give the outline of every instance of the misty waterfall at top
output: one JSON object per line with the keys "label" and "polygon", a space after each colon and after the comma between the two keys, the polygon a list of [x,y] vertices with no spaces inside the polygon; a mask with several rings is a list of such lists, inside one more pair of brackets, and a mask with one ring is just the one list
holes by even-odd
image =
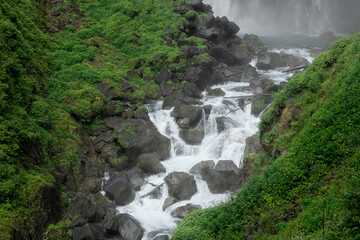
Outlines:
{"label": "misty waterfall at top", "polygon": [[220,0],[206,0],[205,2],[211,5],[216,15],[221,16],[226,16],[231,20],[237,23],[241,29],[241,33],[254,33],[260,35],[291,34],[300,34],[319,35],[327,31],[331,31],[338,35],[354,33],[360,31],[360,26],[357,24],[360,20],[360,0]]}

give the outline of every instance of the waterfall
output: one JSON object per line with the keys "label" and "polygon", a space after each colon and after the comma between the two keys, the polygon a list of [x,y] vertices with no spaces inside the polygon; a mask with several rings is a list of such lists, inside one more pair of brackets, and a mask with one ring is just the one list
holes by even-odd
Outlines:
{"label": "waterfall", "polygon": [[331,31],[337,34],[347,34],[360,31],[360,15],[358,12],[360,8],[360,1],[356,0],[220,0],[205,0],[204,2],[213,6],[213,10],[217,16],[221,16],[225,15],[240,26],[242,34],[249,33],[254,33],[260,35],[291,34],[302,34],[319,35],[327,31]]}

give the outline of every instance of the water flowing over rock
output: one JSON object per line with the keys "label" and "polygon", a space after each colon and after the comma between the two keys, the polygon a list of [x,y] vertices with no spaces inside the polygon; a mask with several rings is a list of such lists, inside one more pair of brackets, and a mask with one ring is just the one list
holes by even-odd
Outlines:
{"label": "water flowing over rock", "polygon": [[202,141],[205,135],[204,130],[203,130],[199,128],[195,128],[193,129],[183,129],[179,131],[179,136],[188,144],[194,145],[197,144],[201,144]]}
{"label": "water flowing over rock", "polygon": [[189,200],[197,191],[196,183],[193,176],[190,175],[184,172],[173,172],[164,178],[165,181],[168,186],[169,195],[174,197],[178,199],[179,200]]}

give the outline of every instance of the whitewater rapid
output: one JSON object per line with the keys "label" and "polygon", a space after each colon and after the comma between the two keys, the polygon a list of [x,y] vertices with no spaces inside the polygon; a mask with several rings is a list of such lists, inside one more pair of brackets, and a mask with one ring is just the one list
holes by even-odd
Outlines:
{"label": "whitewater rapid", "polygon": [[[198,127],[205,131],[205,137],[200,145],[188,145],[179,136],[179,128],[174,118],[170,116],[172,109],[168,110],[162,109],[162,101],[154,101],[146,105],[151,120],[155,125],[160,133],[167,137],[171,140],[171,147],[169,159],[161,162],[166,169],[166,173],[159,174],[150,176],[145,179],[146,184],[137,192],[134,201],[127,205],[117,207],[117,213],[127,213],[133,216],[141,225],[144,230],[143,240],[152,239],[147,237],[147,233],[157,231],[161,234],[167,234],[171,237],[171,232],[177,225],[179,219],[173,218],[170,213],[175,209],[189,203],[206,208],[214,206],[229,199],[230,193],[218,194],[212,194],[209,190],[205,181],[203,181],[199,175],[194,175],[198,191],[190,200],[181,201],[174,204],[163,211],[162,209],[165,199],[169,197],[167,185],[164,182],[164,178],[172,172],[176,171],[189,173],[190,169],[196,164],[205,160],[212,160],[216,163],[220,160],[232,160],[238,167],[242,167],[243,154],[245,147],[245,139],[255,134],[258,130],[258,126],[260,119],[251,114],[251,104],[247,105],[243,110],[239,109],[238,103],[239,99],[247,99],[253,95],[252,91],[249,87],[249,83],[237,82],[229,82],[211,87],[214,88],[220,88],[225,92],[225,96],[217,97],[209,96],[204,91],[203,106],[212,104],[212,110],[207,119],[204,113],[203,117]],[[260,76],[272,79],[277,85],[288,80],[292,75],[292,73],[283,73],[288,68],[279,68],[267,71],[262,71],[258,70]],[[302,49],[273,49],[269,51],[277,52],[284,51],[287,53],[307,58],[311,63],[312,59],[308,50]],[[226,121],[225,130],[219,133],[217,129],[216,118],[224,116],[226,113],[230,121]],[[161,196],[158,200],[145,195],[160,185]],[[254,58],[250,65],[255,66],[258,59]],[[109,180],[107,174],[105,180]],[[229,112],[236,109],[238,111]]]}

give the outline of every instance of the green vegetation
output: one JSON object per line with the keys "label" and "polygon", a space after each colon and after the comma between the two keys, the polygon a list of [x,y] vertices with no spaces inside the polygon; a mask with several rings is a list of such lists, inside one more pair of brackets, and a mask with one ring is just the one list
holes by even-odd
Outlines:
{"label": "green vegetation", "polygon": [[[122,1],[108,0],[83,0],[61,1],[55,6],[51,6],[50,1],[16,0],[7,0],[0,3],[0,182],[0,239],[40,239],[49,224],[60,220],[62,207],[69,203],[67,196],[68,189],[59,180],[65,172],[72,174],[71,178],[77,181],[78,152],[81,151],[81,133],[96,126],[106,114],[108,101],[95,85],[100,83],[113,94],[141,106],[146,98],[159,98],[159,88],[154,79],[166,66],[179,70],[186,68],[182,50],[171,39],[182,34],[177,27],[182,23],[187,24],[187,19],[174,12],[174,5],[182,1],[160,0],[126,0]],[[125,111],[120,103],[112,103],[118,115]],[[192,38],[201,48],[205,48],[200,38]],[[60,16],[51,16],[54,10],[61,11]],[[129,127],[127,134],[135,134]],[[207,57],[199,55],[199,61]],[[55,199],[45,199],[51,195]],[[43,203],[50,202],[50,206]]]}
{"label": "green vegetation", "polygon": [[[262,117],[260,128],[264,148],[273,150],[248,157],[247,161],[254,174],[239,192],[229,202],[210,209],[198,210],[188,215],[174,232],[174,239],[244,239],[251,237],[258,239],[360,239],[360,137],[360,34],[358,33],[338,41],[331,46],[330,50],[322,54],[303,72],[293,77],[284,89],[275,95],[272,106]],[[295,118],[290,114],[294,108],[301,109],[301,115]]]}

